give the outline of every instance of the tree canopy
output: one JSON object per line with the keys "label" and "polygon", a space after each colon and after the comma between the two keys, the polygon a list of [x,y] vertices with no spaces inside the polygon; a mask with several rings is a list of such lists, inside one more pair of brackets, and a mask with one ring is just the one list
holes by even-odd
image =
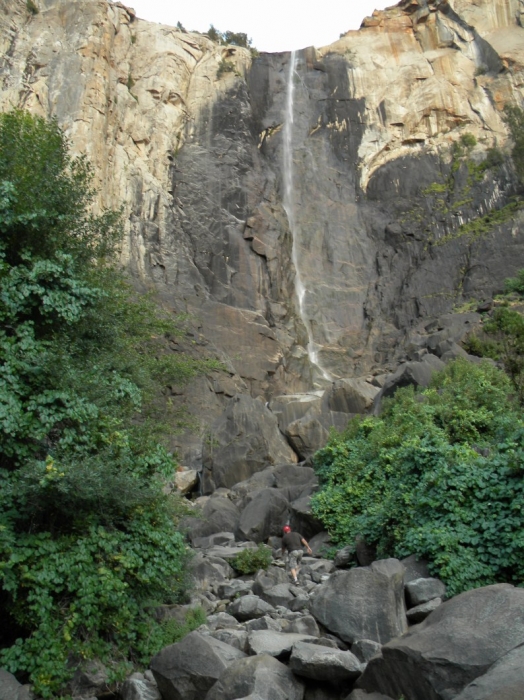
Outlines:
{"label": "tree canopy", "polygon": [[159,399],[160,389],[167,381],[183,381],[218,364],[199,362],[169,351],[167,340],[178,332],[171,319],[148,299],[135,294],[115,265],[115,255],[122,233],[119,212],[107,211],[96,217],[91,208],[95,194],[90,165],[85,157],[71,157],[67,141],[57,124],[18,110],[0,115],[0,491],[0,603],[4,614],[0,640],[0,665],[31,680],[40,695],[51,698],[69,677],[71,660],[95,657],[124,661],[146,659],[165,641],[162,630],[146,611],[156,601],[173,601],[183,595],[187,549],[176,527],[177,500],[162,493],[162,485],[176,465],[162,442],[167,406]]}

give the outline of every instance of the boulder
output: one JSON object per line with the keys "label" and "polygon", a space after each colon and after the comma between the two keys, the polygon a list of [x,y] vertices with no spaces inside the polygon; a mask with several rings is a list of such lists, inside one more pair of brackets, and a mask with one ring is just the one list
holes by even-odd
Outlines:
{"label": "boulder", "polygon": [[190,493],[197,485],[199,481],[199,474],[196,470],[185,468],[180,468],[176,473],[174,479],[174,483],[179,494],[184,495]]}
{"label": "boulder", "polygon": [[318,416],[308,414],[300,419],[288,424],[284,432],[294,450],[301,459],[306,459],[311,456],[327,443],[329,436],[329,431],[322,423]]}
{"label": "boulder", "polygon": [[331,387],[326,393],[326,399],[329,410],[337,413],[356,414],[364,414],[372,408],[374,400],[381,389],[367,382],[365,378],[347,378],[334,381]]}
{"label": "boulder", "polygon": [[260,597],[271,605],[275,607],[279,606],[290,607],[295,598],[295,596],[291,590],[289,582],[285,583],[282,583],[265,590]]}
{"label": "boulder", "polygon": [[415,361],[407,362],[400,366],[397,371],[388,378],[383,387],[374,399],[373,413],[377,416],[380,412],[383,399],[394,395],[397,389],[405,386],[428,387],[434,372],[444,369],[445,363],[432,354],[428,354],[423,357],[421,361]]}
{"label": "boulder", "polygon": [[194,631],[189,634],[179,642],[164,648],[151,660],[150,666],[153,673],[163,700],[198,700],[209,690],[222,674],[227,667],[235,661],[245,657],[244,653],[225,643]]}
{"label": "boulder", "polygon": [[214,534],[226,532],[234,532],[237,527],[240,513],[237,507],[229,498],[220,495],[207,499],[201,512],[201,517],[191,517],[182,519],[181,524],[181,528],[186,530],[191,541],[197,540]]}
{"label": "boulder", "polygon": [[367,663],[372,658],[381,652],[382,645],[372,640],[362,639],[363,640],[358,640],[351,645],[351,652],[363,663]]}
{"label": "boulder", "polygon": [[288,621],[285,627],[283,627],[283,631],[308,635],[314,637],[320,637],[320,632],[315,619],[310,615],[301,615],[295,619]]}
{"label": "boulder", "polygon": [[206,556],[201,553],[197,553],[191,561],[189,565],[189,571],[197,588],[203,590],[207,590],[217,583],[228,580],[234,576],[234,571],[224,559],[217,557],[212,557]]}
{"label": "boulder", "polygon": [[521,646],[505,655],[482,676],[471,683],[457,696],[454,700],[522,700],[524,696],[524,647]]}
{"label": "boulder", "polygon": [[231,599],[250,594],[253,587],[253,581],[245,581],[240,579],[236,579],[229,582],[218,585],[217,592],[220,599]]}
{"label": "boulder", "polygon": [[203,493],[210,493],[219,487],[230,487],[248,478],[256,472],[261,471],[269,465],[283,463],[295,463],[298,458],[278,429],[277,419],[262,402],[243,394],[238,394],[230,399],[223,414],[212,424],[209,437],[203,449]]}
{"label": "boulder", "polygon": [[358,683],[364,690],[381,692],[397,698],[402,694],[411,700],[447,700],[453,698],[464,690],[466,686],[482,676],[498,661],[515,648],[524,645],[524,590],[504,583],[468,591],[453,598],[440,606],[422,622],[401,638],[392,640],[382,648],[382,656],[372,659]]}
{"label": "boulder", "polygon": [[321,585],[313,599],[311,611],[314,617],[329,630],[347,642],[353,642],[359,639],[369,639],[383,644],[407,631],[403,586],[404,568],[397,559],[387,559],[375,562],[369,567],[361,567],[346,571],[338,571],[332,575],[328,581]]}
{"label": "boulder", "polygon": [[227,613],[235,617],[237,620],[242,621],[257,619],[274,612],[274,607],[267,603],[256,595],[247,595],[238,599],[228,606]]}
{"label": "boulder", "polygon": [[281,620],[273,618],[265,614],[263,617],[255,619],[249,620],[243,624],[247,632],[262,630],[270,630],[278,632],[282,632],[282,624]]}
{"label": "boulder", "polygon": [[344,700],[393,700],[390,696],[382,695],[384,694],[374,692],[368,693],[361,689],[356,689]]}
{"label": "boulder", "polygon": [[268,655],[263,655],[244,658],[231,664],[222,674],[219,680],[207,694],[204,700],[235,700],[239,698],[254,700],[303,700],[304,686],[294,675],[290,669],[276,659]]}
{"label": "boulder", "polygon": [[409,624],[417,624],[422,621],[432,612],[442,604],[442,598],[436,598],[424,603],[423,603],[408,610],[407,613],[407,617]]}
{"label": "boulder", "polygon": [[337,551],[333,561],[334,566],[338,568],[344,568],[348,567],[350,563],[354,562],[356,553],[355,545],[349,545]]}
{"label": "boulder", "polygon": [[410,607],[418,606],[437,598],[444,598],[446,591],[446,587],[444,583],[438,579],[434,578],[419,578],[407,583],[405,587],[407,600]]}
{"label": "boulder", "polygon": [[192,544],[193,548],[207,549],[216,546],[221,546],[234,545],[235,541],[234,534],[231,532],[220,532],[208,536],[192,538]]}
{"label": "boulder", "polygon": [[290,506],[291,512],[290,522],[293,529],[301,533],[307,539],[317,534],[323,530],[323,525],[313,514],[311,508],[311,496],[308,495],[293,501]]}
{"label": "boulder", "polygon": [[269,630],[259,630],[250,632],[248,636],[248,647],[251,654],[257,655],[266,654],[278,658],[285,656],[289,656],[294,645],[299,642],[312,641],[316,638],[304,634],[284,632],[280,632]]}
{"label": "boulder", "polygon": [[224,612],[223,612],[208,616],[207,621],[207,625],[212,631],[223,629],[240,629],[240,625],[236,618]]}
{"label": "boulder", "polygon": [[14,675],[3,669],[0,669],[0,700],[24,700],[28,696],[23,685],[18,682]]}
{"label": "boulder", "polygon": [[289,583],[288,575],[281,567],[271,566],[266,570],[262,570],[257,573],[253,582],[253,594],[257,595],[263,598],[266,591],[267,591],[279,584]]}
{"label": "boulder", "polygon": [[310,485],[318,485],[318,479],[313,468],[300,465],[291,464],[289,465],[280,465],[274,468],[275,484],[276,487],[282,489],[286,487],[306,487]]}
{"label": "boulder", "polygon": [[109,676],[107,668],[98,660],[92,660],[84,663],[76,669],[70,684],[72,695],[85,696],[96,696],[108,690]]}
{"label": "boulder", "polygon": [[332,544],[330,539],[329,532],[323,531],[313,536],[309,541],[310,546],[312,550],[314,556],[325,556],[327,551],[331,548]]}
{"label": "boulder", "polygon": [[120,693],[122,700],[163,700],[157,687],[156,684],[144,679],[127,679],[121,686]]}
{"label": "boulder", "polygon": [[269,537],[281,534],[283,525],[288,521],[290,505],[288,501],[279,490],[270,488],[258,491],[248,498],[248,502],[241,514],[237,531],[239,537],[256,542],[266,541]]}
{"label": "boulder", "polygon": [[289,666],[296,675],[315,680],[322,680],[334,682],[353,679],[359,676],[361,672],[361,665],[358,659],[349,651],[342,651],[305,642],[298,642],[294,644],[289,662]]}
{"label": "boulder", "polygon": [[240,629],[223,628],[212,632],[210,636],[220,641],[236,648],[245,653],[248,651],[248,633],[246,630]]}
{"label": "boulder", "polygon": [[271,400],[270,404],[270,408],[277,418],[280,430],[285,433],[287,428],[290,424],[302,419],[307,415],[318,415],[321,409],[324,392],[323,390],[302,394],[293,394],[278,396]]}

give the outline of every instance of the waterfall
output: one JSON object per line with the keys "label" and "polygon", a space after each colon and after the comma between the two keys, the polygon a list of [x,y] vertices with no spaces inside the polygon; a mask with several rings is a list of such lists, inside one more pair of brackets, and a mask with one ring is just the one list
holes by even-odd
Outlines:
{"label": "waterfall", "polygon": [[299,315],[307,333],[307,352],[311,365],[318,369],[324,379],[332,382],[332,377],[321,365],[318,357],[319,345],[314,341],[311,323],[305,311],[305,303],[307,291],[302,279],[300,268],[300,257],[298,237],[299,233],[295,218],[294,204],[293,165],[293,137],[295,80],[297,57],[296,51],[291,51],[289,70],[287,83],[286,106],[283,130],[283,184],[284,188],[283,205],[287,216],[292,239],[292,260],[295,270],[295,276],[294,283]]}

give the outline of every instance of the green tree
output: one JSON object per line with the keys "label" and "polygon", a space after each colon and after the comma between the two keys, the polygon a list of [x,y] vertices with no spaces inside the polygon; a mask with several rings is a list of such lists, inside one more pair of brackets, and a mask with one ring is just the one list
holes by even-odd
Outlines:
{"label": "green tree", "polygon": [[146,660],[163,634],[146,610],[156,601],[174,601],[184,594],[186,547],[176,528],[178,502],[162,493],[163,480],[174,472],[174,460],[162,444],[167,406],[160,398],[160,388],[168,381],[183,381],[218,363],[200,363],[168,351],[168,340],[178,329],[149,299],[135,295],[113,263],[121,236],[120,213],[109,211],[95,217],[90,211],[95,192],[87,159],[71,157],[66,139],[57,124],[19,111],[0,115],[0,492],[0,600],[3,624],[0,634],[0,664],[15,673],[27,674],[42,697],[54,697],[71,673],[67,660],[97,656],[105,659]]}
{"label": "green tree", "polygon": [[524,583],[524,539],[522,535],[522,510],[524,506],[524,427],[518,407],[510,398],[511,386],[507,376],[489,363],[476,365],[458,359],[437,376],[427,390],[416,392],[411,388],[398,390],[379,418],[368,417],[352,422],[345,435],[333,435],[327,446],[315,455],[315,466],[323,486],[313,500],[313,511],[324,522],[336,544],[350,544],[358,534],[377,547],[380,556],[405,556],[413,553],[430,561],[432,571],[446,582],[450,595],[477,586],[499,582]]}

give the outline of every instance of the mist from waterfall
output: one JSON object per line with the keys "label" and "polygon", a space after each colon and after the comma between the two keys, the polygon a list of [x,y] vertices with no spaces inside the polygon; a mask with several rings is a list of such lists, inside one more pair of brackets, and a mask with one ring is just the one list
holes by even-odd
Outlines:
{"label": "mist from waterfall", "polygon": [[283,130],[283,184],[284,188],[283,205],[287,216],[292,239],[292,260],[295,270],[295,276],[294,283],[298,306],[299,315],[306,330],[308,339],[307,350],[310,363],[317,368],[325,380],[332,381],[332,377],[320,364],[318,356],[319,345],[314,341],[311,323],[305,311],[305,303],[307,290],[303,282],[300,270],[300,253],[298,241],[298,232],[295,219],[294,200],[294,177],[293,148],[294,104],[295,81],[297,58],[296,50],[291,52],[287,84],[286,106]]}

